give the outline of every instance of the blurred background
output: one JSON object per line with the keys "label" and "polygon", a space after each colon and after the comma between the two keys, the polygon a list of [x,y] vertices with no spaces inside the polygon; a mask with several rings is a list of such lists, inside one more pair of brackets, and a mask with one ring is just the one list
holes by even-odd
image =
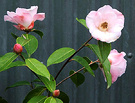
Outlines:
{"label": "blurred background", "polygon": [[[77,88],[70,79],[60,85],[58,89],[62,90],[68,95],[70,99],[70,103],[135,103],[135,41],[134,43],[135,35],[135,0],[1,0],[0,7],[0,55],[3,55],[8,52],[12,52],[13,47],[15,43],[15,39],[11,36],[11,32],[19,36],[24,32],[18,30],[14,27],[12,23],[8,22],[4,22],[4,17],[7,11],[14,11],[18,7],[25,8],[29,8],[34,5],[39,7],[38,12],[43,13],[41,12],[46,12],[46,17],[44,21],[41,22],[36,20],[34,28],[41,30],[44,34],[43,40],[37,35],[33,33],[39,40],[39,46],[36,52],[32,56],[42,62],[46,65],[46,62],[50,54],[57,49],[64,47],[70,47],[76,50],[86,41],[90,38],[90,34],[88,30],[75,20],[77,19],[75,18],[84,19],[91,10],[96,10],[101,7],[105,5],[110,5],[124,14],[125,18],[125,26],[123,30],[121,36],[116,42],[112,43],[112,49],[116,48],[119,52],[123,51],[127,53],[126,58],[128,64],[127,69],[125,74],[121,77],[108,89],[106,89],[107,86],[102,73],[100,69],[96,70],[95,73],[96,77],[95,78],[88,73],[86,73],[85,77],[85,81],[82,85]],[[27,68],[23,67],[19,67],[15,68],[12,68],[4,72],[0,72],[0,95],[10,103],[21,103],[31,88],[28,86],[24,86],[20,87],[12,88],[6,91],[5,90],[6,87],[11,85],[17,81],[26,80],[30,82],[36,78]],[[81,68],[81,66],[75,62],[70,62],[64,69],[58,78],[57,83],[69,75],[69,70],[77,70]],[[83,56],[88,56],[91,60],[96,60],[96,57],[89,48],[85,48],[77,54]],[[63,63],[61,63],[49,67],[48,69],[54,77],[61,67]],[[97,43],[97,41],[93,39],[90,43]]]}

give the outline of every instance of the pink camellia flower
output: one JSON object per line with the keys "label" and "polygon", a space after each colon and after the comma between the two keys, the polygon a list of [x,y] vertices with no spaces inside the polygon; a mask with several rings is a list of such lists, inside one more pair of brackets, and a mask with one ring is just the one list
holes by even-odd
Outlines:
{"label": "pink camellia flower", "polygon": [[[113,49],[112,51],[111,49],[110,55],[109,53],[108,59],[110,62],[111,66],[110,71],[112,78],[112,83],[114,83],[117,79],[119,77],[123,75],[121,74],[124,74],[126,70],[127,61],[124,59],[125,54],[126,56],[125,52],[118,53],[117,50]],[[103,71],[102,68],[101,70]]]}
{"label": "pink camellia flower", "polygon": [[106,5],[100,8],[96,11],[92,11],[87,15],[86,20],[86,24],[89,29],[89,31],[93,37],[94,38],[101,41],[106,42],[108,43],[113,42],[118,39],[121,35],[121,30],[123,29],[124,25],[124,17],[122,13],[108,5]]}
{"label": "pink camellia flower", "polygon": [[25,30],[32,29],[34,27],[34,23],[36,20],[40,20],[40,21],[44,20],[45,16],[45,13],[37,13],[38,6],[31,6],[31,8],[29,9],[22,8],[18,8],[17,7],[16,12],[11,12],[7,11],[7,15],[4,16],[4,21],[9,21],[17,24],[19,25],[14,25],[17,29],[21,30]]}

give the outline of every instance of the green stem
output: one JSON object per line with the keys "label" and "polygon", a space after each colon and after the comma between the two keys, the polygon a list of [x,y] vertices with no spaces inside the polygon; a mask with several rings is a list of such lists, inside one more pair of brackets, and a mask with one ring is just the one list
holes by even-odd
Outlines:
{"label": "green stem", "polygon": [[68,59],[61,68],[55,77],[55,81],[59,75],[64,68],[73,56],[79,52],[82,48],[86,46],[86,44],[94,37],[92,37],[88,39],[76,52],[68,58]]}

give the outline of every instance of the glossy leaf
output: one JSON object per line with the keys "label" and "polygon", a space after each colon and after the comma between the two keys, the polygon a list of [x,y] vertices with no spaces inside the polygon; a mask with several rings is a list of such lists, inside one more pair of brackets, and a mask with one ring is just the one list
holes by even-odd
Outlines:
{"label": "glossy leaf", "polygon": [[44,102],[47,97],[45,96],[35,96],[31,98],[28,102],[29,103],[44,103]]}
{"label": "glossy leaf", "polygon": [[39,77],[41,80],[45,85],[50,92],[53,92],[56,88],[56,82],[54,78],[52,77],[54,76],[50,76],[50,80],[44,77],[40,76]]}
{"label": "glossy leaf", "polygon": [[106,60],[111,50],[111,44],[109,43],[98,41],[99,48],[102,59],[102,63]]}
{"label": "glossy leaf", "polygon": [[16,43],[20,44],[22,46],[26,45],[29,41],[30,43],[30,39],[26,39],[22,37],[18,37],[16,40]]}
{"label": "glossy leaf", "polygon": [[0,72],[6,70],[6,68],[19,56],[15,53],[11,52],[4,55],[5,56],[0,57]]}
{"label": "glossy leaf", "polygon": [[66,59],[68,58],[75,53],[75,50],[71,48],[65,47],[63,48],[61,48],[53,52],[50,56],[47,61],[47,66],[49,66],[53,64],[56,64],[62,62]]}
{"label": "glossy leaf", "polygon": [[8,103],[6,100],[1,97],[0,98],[0,103]]}
{"label": "glossy leaf", "polygon": [[50,79],[50,74],[47,68],[44,64],[37,60],[33,58],[30,58],[25,60],[27,67],[29,67],[29,69],[30,69],[37,74],[47,78]]}
{"label": "glossy leaf", "polygon": [[[82,84],[85,80],[85,79],[84,75],[80,73],[76,73],[76,74],[71,77],[70,77],[73,82],[74,84],[75,82],[76,87],[77,87]],[[76,71],[71,70],[69,74],[70,75],[74,73]]]}
{"label": "glossy leaf", "polygon": [[28,103],[29,100],[35,96],[41,96],[46,89],[45,87],[41,86],[39,87],[38,87],[30,91],[25,98],[23,102],[24,103]]}
{"label": "glossy leaf", "polygon": [[62,103],[69,103],[69,99],[68,95],[61,91],[60,90],[60,94],[58,98],[64,102]]}
{"label": "glossy leaf", "polygon": [[88,29],[87,25],[86,24],[86,20],[82,19],[79,19],[77,18],[75,19],[85,27]]}
{"label": "glossy leaf", "polygon": [[83,57],[77,56],[72,59],[76,61],[79,63],[84,67],[85,67],[88,72],[92,75],[95,76],[94,73],[90,67],[88,63]]}
{"label": "glossy leaf", "polygon": [[43,102],[46,103],[56,103],[56,102],[55,98],[51,97],[49,97]]}
{"label": "glossy leaf", "polygon": [[10,88],[21,86],[28,85],[30,86],[31,84],[27,81],[21,81],[17,82],[6,88],[6,90]]}
{"label": "glossy leaf", "polygon": [[27,39],[31,40],[24,46],[27,52],[29,57],[35,52],[38,46],[38,41],[33,35],[27,34],[23,34],[22,37],[26,39]]}
{"label": "glossy leaf", "polygon": [[44,33],[39,30],[34,30],[31,32],[34,32],[40,36],[42,38],[44,34],[42,34]]}
{"label": "glossy leaf", "polygon": [[63,103],[63,101],[57,98],[54,99],[56,99],[56,103]]}
{"label": "glossy leaf", "polygon": [[22,66],[26,66],[25,62],[19,61],[14,61],[16,62],[12,62],[5,70],[6,70],[13,67]]}
{"label": "glossy leaf", "polygon": [[20,36],[18,36],[13,33],[11,33],[12,37],[14,37],[16,40],[18,37]]}

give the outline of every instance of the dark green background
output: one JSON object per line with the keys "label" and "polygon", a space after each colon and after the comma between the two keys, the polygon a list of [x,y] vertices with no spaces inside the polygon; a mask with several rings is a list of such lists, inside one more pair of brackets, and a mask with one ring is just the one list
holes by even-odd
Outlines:
{"label": "dark green background", "polygon": [[[113,84],[110,89],[106,90],[106,84],[102,73],[99,68],[95,73],[96,77],[95,78],[88,74],[86,74],[86,80],[84,84],[76,88],[74,84],[69,80],[59,86],[59,89],[65,92],[69,95],[70,99],[70,103],[135,103],[135,56],[134,58],[135,50],[135,41],[134,43],[135,35],[135,0],[1,0],[0,3],[0,55],[3,55],[8,52],[11,52],[14,44],[15,44],[15,39],[9,34],[12,32],[20,36],[23,32],[18,31],[17,29],[13,27],[13,24],[8,22],[4,22],[4,15],[6,15],[6,11],[14,11],[18,7],[30,8],[30,6],[35,5],[39,6],[38,12],[46,12],[46,19],[42,22],[36,21],[34,29],[39,29],[44,32],[44,36],[42,40],[35,34],[39,41],[39,45],[38,49],[32,56],[41,61],[46,65],[46,61],[50,54],[55,50],[62,47],[69,47],[73,48],[77,50],[90,36],[90,34],[87,29],[80,24],[76,21],[76,17],[85,19],[86,15],[92,10],[96,10],[102,6],[108,4],[117,9],[123,13],[125,17],[125,26],[123,30],[122,29],[122,34],[119,40],[112,44],[112,48],[116,49],[120,52],[125,50],[126,54],[130,53],[134,54],[132,58],[125,57],[127,60],[128,65],[127,68],[126,73]],[[10,103],[21,103],[26,95],[30,89],[28,86],[19,87],[7,90],[6,93],[4,90],[6,87],[18,81],[22,80],[26,80],[30,81],[34,79],[34,75],[26,68],[22,67],[20,68],[13,68],[6,71],[0,73],[0,95],[4,98]],[[70,70],[72,69],[76,70],[82,67],[74,62],[69,63],[57,79],[57,83],[68,75]],[[96,59],[94,55],[89,49],[85,48],[77,55],[87,56],[94,60]],[[51,66],[48,68],[52,75],[56,76],[56,73],[60,68],[62,64]],[[96,43],[97,41],[93,39],[90,43]]]}

